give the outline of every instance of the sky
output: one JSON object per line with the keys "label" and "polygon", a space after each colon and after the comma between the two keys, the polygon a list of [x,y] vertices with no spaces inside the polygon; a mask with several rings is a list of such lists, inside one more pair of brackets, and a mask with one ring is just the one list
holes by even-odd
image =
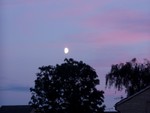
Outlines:
{"label": "sky", "polygon": [[[121,95],[125,96],[124,92],[118,92],[114,89],[105,89],[105,76],[111,70],[111,65],[123,62],[129,61],[133,58],[137,58],[140,63],[145,58],[150,60],[150,6],[149,8],[150,0],[84,0],[62,0],[58,1],[54,0],[1,0],[0,3],[0,71],[0,105],[19,105],[28,104],[31,96],[29,88],[34,86],[34,81],[36,78],[36,74],[39,70],[38,67],[49,65],[54,65],[63,63],[65,58],[72,58],[77,61],[81,60],[94,68],[99,76],[100,81],[100,85],[98,88],[105,91],[105,102],[107,110],[111,110],[116,102],[120,100],[119,98]],[[69,47],[69,53],[65,55],[63,51],[64,47]]]}

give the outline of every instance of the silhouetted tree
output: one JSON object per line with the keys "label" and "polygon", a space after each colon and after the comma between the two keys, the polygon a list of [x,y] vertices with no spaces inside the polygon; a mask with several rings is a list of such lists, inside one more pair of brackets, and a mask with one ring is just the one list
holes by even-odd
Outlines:
{"label": "silhouetted tree", "polygon": [[129,62],[117,64],[116,65],[112,65],[111,70],[106,76],[106,86],[111,87],[113,86],[119,90],[122,90],[124,88],[126,89],[127,95],[128,96],[130,96],[144,88],[149,85],[150,85],[150,61],[149,61],[145,59],[143,63],[138,63],[135,57],[134,59],[133,59]]}
{"label": "silhouetted tree", "polygon": [[37,79],[35,81],[35,87],[30,89],[32,94],[31,101],[28,103],[33,106],[32,107],[36,109],[36,112],[45,113],[102,113],[104,109],[103,100],[104,98],[103,93],[105,92],[97,90],[96,86],[97,84],[98,86],[99,82],[98,76],[93,68],[86,64],[81,61],[79,62],[75,61],[72,59],[64,59],[65,62],[60,65],[52,66],[47,66],[39,67],[40,71],[37,75]]}

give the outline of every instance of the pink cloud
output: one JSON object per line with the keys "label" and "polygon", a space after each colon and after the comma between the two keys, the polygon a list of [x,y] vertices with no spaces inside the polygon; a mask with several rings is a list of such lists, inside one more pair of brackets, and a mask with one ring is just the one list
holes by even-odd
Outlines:
{"label": "pink cloud", "polygon": [[[47,13],[48,17],[53,18],[64,18],[70,16],[68,17],[72,16],[75,17],[87,15],[94,12],[97,8],[105,6],[107,3],[111,3],[110,2],[109,0],[101,1],[97,0],[93,2],[94,1],[90,1],[82,0],[84,1],[74,0],[70,1],[70,0],[63,1],[59,1],[51,0],[52,1],[46,0],[42,0],[44,1],[38,0],[21,0],[5,1],[3,0],[0,5],[3,7],[1,8],[14,8],[19,7],[21,6],[26,7],[30,9],[31,8],[31,10],[29,10],[29,12],[33,10],[33,8],[34,6],[34,9],[39,8],[42,10],[44,9]],[[52,11],[51,9],[52,7]]]}
{"label": "pink cloud", "polygon": [[146,26],[148,30],[149,28],[150,30],[150,21],[149,23],[150,18],[149,13],[145,13],[129,10],[111,10],[107,11],[103,11],[105,12],[99,14],[86,19],[83,23],[82,25],[86,27],[88,27],[92,28],[105,30],[105,28],[109,29],[120,28],[118,29],[122,28],[126,28],[129,27],[130,29],[131,31],[131,28],[130,27],[135,28],[139,26],[139,25],[145,28]]}
{"label": "pink cloud", "polygon": [[[74,42],[75,43],[80,43],[87,44],[89,48],[91,47],[92,49],[91,54],[98,54],[100,57],[95,56],[93,59],[90,59],[92,64],[94,65],[94,67],[98,68],[110,66],[113,64],[129,61],[133,58],[136,57],[141,59],[148,58],[150,57],[150,51],[149,53],[150,45],[146,45],[144,48],[142,47],[141,46],[142,45],[148,42],[150,43],[150,33],[132,32],[120,29],[115,31],[100,33],[83,33],[71,36],[69,36],[70,38],[75,39]],[[139,52],[137,51],[138,49],[139,51]],[[140,44],[140,47],[139,46]],[[94,51],[96,52],[93,52]]]}
{"label": "pink cloud", "polygon": [[98,43],[108,45],[113,45],[111,44],[115,45],[119,45],[117,44],[122,45],[131,44],[138,43],[144,41],[150,41],[150,37],[149,39],[150,34],[135,33],[119,30],[121,31],[117,30],[119,31],[108,32],[96,37],[94,41],[91,37],[90,39],[89,37],[90,42],[92,42],[92,40],[95,42],[93,43]]}
{"label": "pink cloud", "polygon": [[106,4],[110,2],[111,1],[97,1],[99,0],[92,2],[94,1],[84,1],[86,0],[81,1],[77,0],[72,0],[74,1],[68,1],[63,4],[68,4],[66,8],[65,6],[62,10],[60,7],[60,10],[57,10],[59,11],[52,14],[51,13],[47,14],[49,15],[49,18],[64,18],[68,17],[66,18],[70,17],[79,18],[83,18],[84,16],[88,16],[93,13],[93,12],[97,10],[97,8],[102,7]]}
{"label": "pink cloud", "polygon": [[83,33],[67,36],[73,39],[77,39],[78,38],[82,43],[82,39],[83,41],[95,44],[106,45],[104,46],[111,45],[122,45],[139,43],[142,41],[150,41],[150,21],[150,16],[146,13],[139,12],[126,10],[119,11],[115,10],[111,11],[107,11],[97,15],[93,16],[90,17],[85,20],[80,21],[80,27],[84,29],[86,29],[90,32],[81,32]]}
{"label": "pink cloud", "polygon": [[145,41],[150,41],[150,33],[133,32],[122,30],[117,30],[113,31],[104,32],[96,33],[84,33],[73,35],[68,36],[69,39],[69,37],[73,39],[77,38],[76,39],[77,43],[80,39],[80,42],[87,43],[92,43],[98,45],[104,46],[113,45],[119,45],[134,44],[139,43]]}

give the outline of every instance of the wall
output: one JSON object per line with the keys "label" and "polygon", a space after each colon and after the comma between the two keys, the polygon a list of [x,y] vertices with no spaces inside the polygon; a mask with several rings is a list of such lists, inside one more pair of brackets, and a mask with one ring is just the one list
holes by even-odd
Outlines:
{"label": "wall", "polygon": [[116,108],[118,110],[122,113],[150,113],[150,88],[141,93],[135,96],[124,102],[117,105]]}

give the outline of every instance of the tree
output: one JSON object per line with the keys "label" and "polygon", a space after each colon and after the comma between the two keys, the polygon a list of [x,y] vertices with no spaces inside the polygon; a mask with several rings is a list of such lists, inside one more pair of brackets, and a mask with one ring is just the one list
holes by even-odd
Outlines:
{"label": "tree", "polygon": [[32,95],[31,99],[29,103],[33,108],[35,108],[36,112],[45,113],[102,113],[104,109],[103,101],[104,97],[103,95],[104,91],[99,91],[96,87],[99,83],[99,81],[98,76],[93,68],[86,64],[81,61],[79,62],[75,61],[72,59],[65,59],[63,63],[61,65],[51,66],[45,66],[39,67],[40,71],[37,75],[37,79],[35,81],[35,87],[30,89]]}
{"label": "tree", "polygon": [[121,90],[124,88],[126,89],[127,95],[127,96],[131,96],[132,95],[149,85],[150,85],[150,61],[149,61],[145,59],[144,62],[145,63],[138,63],[138,62],[135,57],[134,59],[133,59],[129,62],[117,64],[116,65],[112,65],[111,70],[106,76],[106,86],[110,87],[114,86],[116,89]]}

